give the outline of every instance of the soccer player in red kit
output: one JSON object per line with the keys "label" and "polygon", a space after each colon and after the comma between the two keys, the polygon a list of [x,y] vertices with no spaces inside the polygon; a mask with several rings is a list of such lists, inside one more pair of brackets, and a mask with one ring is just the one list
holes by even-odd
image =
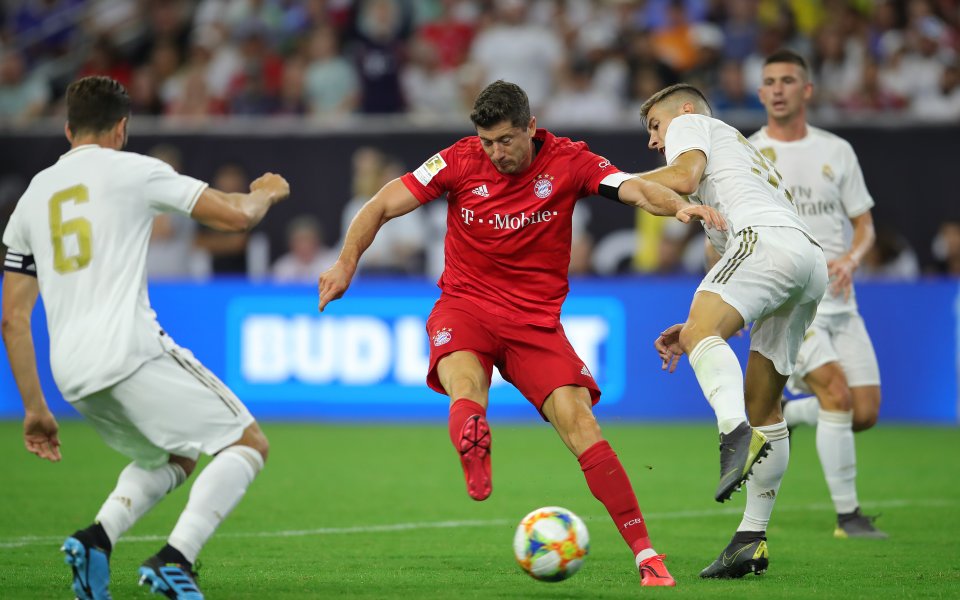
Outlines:
{"label": "soccer player in red kit", "polygon": [[643,586],[674,586],[675,582],[652,546],[632,486],[616,454],[604,439],[591,409],[601,396],[596,382],[568,341],[559,320],[561,305],[567,294],[573,206],[579,198],[599,194],[663,215],[674,215],[683,222],[701,218],[708,226],[726,227],[716,211],[691,204],[663,186],[622,173],[606,159],[590,151],[585,143],[557,137],[537,127],[524,91],[517,85],[498,80],[485,88],[477,98],[471,118],[478,132],[435,154],[414,171],[386,184],[361,210],[350,225],[339,260],[319,278],[320,310],[346,292],[361,256],[383,224],[447,193],[448,228],[445,240],[445,269],[438,283],[442,293],[426,323],[430,340],[429,387],[450,397],[449,435],[461,458],[470,497],[484,501],[492,491],[490,456],[491,434],[485,415],[493,366],[524,395],[553,426],[580,463],[591,492],[605,506],[635,556]]}

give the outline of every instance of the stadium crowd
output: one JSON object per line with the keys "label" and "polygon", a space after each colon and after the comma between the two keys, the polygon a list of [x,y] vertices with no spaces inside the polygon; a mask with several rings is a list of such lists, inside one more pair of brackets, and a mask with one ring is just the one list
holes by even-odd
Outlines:
{"label": "stadium crowd", "polygon": [[[551,126],[601,127],[639,120],[638,105],[662,87],[683,80],[705,89],[720,118],[761,123],[765,113],[756,96],[764,56],[786,46],[810,59],[815,83],[814,118],[850,121],[901,118],[906,122],[960,123],[960,0],[63,0],[0,0],[0,127],[22,127],[45,117],[63,118],[66,85],[81,76],[104,73],[129,89],[138,121],[146,116],[193,126],[226,116],[302,118],[319,124],[336,123],[354,115],[399,115],[416,123],[464,123],[476,93],[491,79],[522,82],[536,114]],[[173,277],[239,273],[290,280],[315,280],[318,266],[335,258],[336,240],[324,240],[321,224],[306,216],[288,224],[289,254],[274,268],[268,263],[280,253],[257,235],[221,235],[172,218],[158,221],[154,232],[151,275]],[[684,227],[656,228],[655,239],[590,239],[589,207],[578,211],[571,272],[590,274],[635,270],[668,274],[703,272],[701,247],[696,231]],[[370,272],[437,274],[442,267],[443,210],[426,212],[381,240],[364,265]],[[904,238],[880,225],[878,242],[858,274],[912,279],[923,271],[960,275],[960,222],[944,222],[932,246],[937,264],[921,265]],[[341,234],[358,208],[386,180],[410,168],[370,148],[354,156],[353,199],[345,199]],[[239,165],[225,164],[217,175],[225,189],[243,189],[249,177]],[[177,166],[176,148],[160,148],[157,155]],[[643,265],[642,252],[657,259]]]}
{"label": "stadium crowd", "polygon": [[763,112],[755,93],[764,56],[783,46],[807,55],[814,66],[818,112],[845,115],[900,114],[926,120],[960,120],[960,1],[951,0],[202,0],[3,0],[0,4],[0,122],[22,123],[39,116],[62,114],[65,86],[77,76],[106,73],[125,84],[134,96],[136,113],[191,120],[220,115],[305,115],[322,121],[350,114],[406,114],[422,119],[462,119],[480,87],[494,78],[523,81],[535,112],[553,123],[608,124],[634,117],[636,106],[656,90],[682,79],[707,90],[718,112]]}

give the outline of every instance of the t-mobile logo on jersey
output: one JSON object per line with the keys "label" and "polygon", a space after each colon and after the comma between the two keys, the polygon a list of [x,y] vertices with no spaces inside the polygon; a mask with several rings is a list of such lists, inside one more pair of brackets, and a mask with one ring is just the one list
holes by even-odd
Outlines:
{"label": "t-mobile logo on jersey", "polygon": [[530,225],[548,222],[554,217],[558,215],[558,211],[552,211],[546,210],[526,212],[522,210],[517,216],[510,213],[502,214],[494,213],[492,218],[478,218],[472,209],[461,208],[461,218],[466,225],[472,225],[475,221],[481,224],[487,224],[495,229],[507,229],[518,230]]}
{"label": "t-mobile logo on jersey", "polygon": [[495,213],[494,218],[491,222],[495,229],[521,229],[527,226],[540,223],[549,222],[554,216],[559,215],[557,211],[542,210],[544,211],[533,211],[528,214],[522,211],[517,215],[506,214],[502,215]]}

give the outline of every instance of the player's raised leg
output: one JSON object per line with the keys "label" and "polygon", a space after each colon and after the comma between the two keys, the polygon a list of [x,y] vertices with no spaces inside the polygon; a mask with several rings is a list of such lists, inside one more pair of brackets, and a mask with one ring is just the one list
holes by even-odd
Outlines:
{"label": "player's raised leg", "polygon": [[76,532],[65,540],[62,548],[66,562],[71,568],[73,576],[73,590],[77,597],[83,600],[100,600],[111,597],[108,590],[110,577],[109,562],[114,543],[160,500],[184,482],[195,465],[195,461],[172,456],[169,463],[154,469],[146,469],[132,462],[120,473],[116,486],[100,509],[93,524]]}
{"label": "player's raised leg", "polygon": [[151,591],[181,600],[198,600],[204,598],[197,585],[193,566],[200,551],[219,525],[237,505],[263,467],[269,451],[269,442],[255,421],[245,428],[240,439],[218,453],[199,475],[191,489],[187,505],[170,535],[167,542],[159,552],[145,561],[139,570],[141,585],[150,584]]}
{"label": "player's raised leg", "polygon": [[720,480],[714,497],[719,503],[728,500],[750,475],[754,463],[767,453],[769,447],[763,433],[752,428],[745,422],[744,377],[737,357],[725,340],[744,327],[743,318],[734,307],[726,303],[719,294],[707,291],[700,291],[695,294],[688,318],[679,335],[680,346],[688,356],[704,395],[715,412],[720,433]]}
{"label": "player's raised leg", "polygon": [[451,399],[448,427],[451,441],[459,454],[469,496],[475,500],[483,501],[492,493],[491,446],[490,428],[486,419],[490,374],[474,353],[469,351],[456,351],[441,358],[437,365],[437,375],[441,385]]}
{"label": "player's raised leg", "polygon": [[766,531],[789,459],[789,446],[788,433],[781,414],[779,400],[788,376],[779,373],[771,360],[756,351],[751,351],[747,366],[745,395],[752,426],[765,435],[770,446],[769,456],[754,466],[752,477],[746,483],[747,498],[743,518],[731,541],[716,560],[700,573],[702,578],[738,578],[750,573],[762,574],[767,570],[768,562]]}
{"label": "player's raised leg", "polygon": [[585,388],[577,386],[563,386],[553,391],[542,406],[542,412],[555,428],[563,441],[578,459],[591,492],[604,505],[633,554],[640,573],[642,586],[674,586],[675,582],[663,563],[664,556],[658,554],[652,547],[646,526],[630,481],[619,459],[607,441],[603,439],[600,428],[593,414],[590,392]]}

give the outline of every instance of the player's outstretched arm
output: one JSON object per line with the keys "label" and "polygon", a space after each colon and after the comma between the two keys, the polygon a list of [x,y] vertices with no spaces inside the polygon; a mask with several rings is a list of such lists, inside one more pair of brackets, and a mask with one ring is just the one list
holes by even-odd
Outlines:
{"label": "player's outstretched arm", "polygon": [[361,256],[371,244],[379,230],[387,221],[408,213],[419,207],[420,202],[399,178],[388,183],[363,206],[353,219],[346,233],[340,255],[332,267],[320,275],[318,282],[319,301],[318,308],[321,313],[329,302],[341,298],[349,286],[355,273]]}
{"label": "player's outstretched arm", "polygon": [[674,216],[683,223],[688,223],[692,220],[701,220],[709,227],[726,231],[726,224],[720,213],[710,207],[690,203],[674,191],[661,184],[638,177],[632,177],[620,183],[618,191],[618,200],[636,206],[652,214],[662,216]]}
{"label": "player's outstretched arm", "polygon": [[688,195],[696,192],[706,167],[707,157],[702,151],[694,149],[681,153],[672,164],[637,175],[646,180],[658,183],[680,194]]}
{"label": "player's outstretched arm", "polygon": [[266,173],[250,184],[250,192],[246,194],[236,193],[227,193],[208,187],[200,196],[191,214],[192,218],[218,231],[231,232],[245,232],[250,230],[260,222],[272,205],[287,198],[290,193],[290,186],[282,176],[271,173]]}
{"label": "player's outstretched arm", "polygon": [[55,462],[61,460],[58,424],[49,409],[41,388],[36,366],[36,359],[31,329],[31,316],[39,294],[39,286],[36,277],[19,273],[7,271],[3,277],[2,298],[2,334],[12,372],[19,390],[25,411],[24,426],[24,443],[28,451],[42,458]]}

